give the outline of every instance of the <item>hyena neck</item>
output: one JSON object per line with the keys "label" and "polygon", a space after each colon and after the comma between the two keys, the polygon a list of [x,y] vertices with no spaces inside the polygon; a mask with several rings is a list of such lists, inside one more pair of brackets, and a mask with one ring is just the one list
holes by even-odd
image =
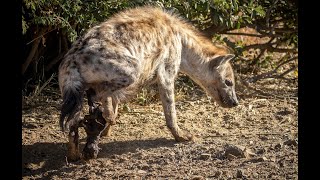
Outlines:
{"label": "hyena neck", "polygon": [[180,71],[186,74],[192,78],[198,84],[204,80],[207,76],[212,74],[212,70],[208,67],[209,61],[213,59],[214,56],[220,55],[227,54],[227,50],[225,48],[214,46],[212,42],[201,35],[194,30],[193,29],[189,30],[184,30],[184,34],[181,35],[182,39],[182,56],[181,60]]}

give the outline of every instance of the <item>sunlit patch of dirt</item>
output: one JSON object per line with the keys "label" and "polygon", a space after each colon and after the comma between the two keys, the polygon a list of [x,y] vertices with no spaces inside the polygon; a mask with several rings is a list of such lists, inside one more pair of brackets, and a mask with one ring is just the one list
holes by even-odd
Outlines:
{"label": "sunlit patch of dirt", "polygon": [[[237,90],[242,95],[239,106],[229,109],[222,108],[214,103],[203,93],[194,94],[177,99],[176,105],[179,127],[192,133],[195,137],[195,141],[187,143],[176,143],[166,126],[161,104],[158,100],[143,105],[133,102],[120,106],[117,124],[113,126],[111,137],[103,137],[100,144],[101,150],[97,158],[87,162],[81,161],[74,163],[68,163],[65,158],[67,137],[60,131],[58,122],[61,99],[57,97],[47,96],[40,97],[32,103],[30,99],[25,100],[26,105],[23,106],[22,139],[23,137],[22,152],[23,163],[22,165],[23,179],[159,179],[246,179],[297,179],[298,173],[298,153],[297,84],[288,85],[271,83],[269,87],[262,81],[253,86],[278,96],[273,97],[245,96],[245,92]],[[80,142],[82,149],[85,143],[85,134],[82,128],[80,134],[81,138]]]}

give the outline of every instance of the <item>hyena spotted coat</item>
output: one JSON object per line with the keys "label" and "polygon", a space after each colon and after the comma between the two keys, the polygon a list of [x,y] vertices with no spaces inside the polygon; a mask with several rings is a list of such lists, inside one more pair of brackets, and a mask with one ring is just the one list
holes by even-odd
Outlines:
{"label": "hyena spotted coat", "polygon": [[[214,46],[211,41],[203,36],[191,25],[178,16],[158,8],[148,7],[141,7],[120,12],[104,22],[88,30],[86,34],[75,42],[60,64],[59,71],[59,84],[63,99],[60,121],[61,128],[69,130],[68,157],[72,161],[80,158],[78,138],[78,128],[83,126],[87,134],[87,143],[83,151],[84,158],[95,158],[99,152],[98,144],[100,136],[108,133],[110,125],[114,124],[117,113],[118,104],[134,96],[141,87],[151,83],[157,83],[164,111],[167,126],[177,141],[189,141],[193,136],[183,131],[178,127],[174,99],[174,81],[179,71],[186,74],[199,85],[219,104],[223,107],[233,107],[238,104],[234,87],[234,77],[232,68],[229,62],[234,56],[225,48]],[[86,93],[90,110],[90,117],[84,118],[80,117],[84,95]]]}

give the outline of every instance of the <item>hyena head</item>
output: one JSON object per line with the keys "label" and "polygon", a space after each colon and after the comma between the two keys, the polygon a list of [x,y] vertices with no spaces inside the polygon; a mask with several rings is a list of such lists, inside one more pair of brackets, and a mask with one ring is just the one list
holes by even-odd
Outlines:
{"label": "hyena head", "polygon": [[234,54],[229,54],[225,55],[220,55],[215,57],[210,60],[208,65],[209,71],[207,80],[203,83],[207,92],[217,103],[223,107],[228,108],[234,107],[238,105],[238,102],[235,91],[235,82],[233,70],[231,65],[229,61],[234,58]]}

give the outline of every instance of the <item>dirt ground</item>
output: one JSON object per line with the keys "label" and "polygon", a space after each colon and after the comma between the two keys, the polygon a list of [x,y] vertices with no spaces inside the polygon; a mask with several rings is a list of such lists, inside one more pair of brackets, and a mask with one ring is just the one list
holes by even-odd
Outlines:
{"label": "dirt ground", "polygon": [[[256,82],[255,87],[260,88],[272,95],[264,97],[256,95],[247,96],[250,92],[240,88],[236,89],[240,100],[240,105],[231,109],[225,109],[212,102],[201,90],[182,98],[177,98],[176,108],[177,108],[178,123],[181,128],[190,132],[195,136],[194,142],[182,143],[176,143],[166,126],[160,101],[156,101],[143,105],[133,102],[121,105],[117,124],[113,126],[111,137],[103,137],[100,144],[101,150],[97,159],[72,163],[66,161],[66,147],[67,137],[60,131],[58,121],[59,113],[58,109],[61,101],[58,91],[48,91],[46,96],[42,96],[40,100],[32,99],[24,102],[23,109],[22,136],[23,140],[22,151],[22,165],[23,179],[298,179],[298,112],[297,83],[288,83],[277,80]],[[84,129],[80,129],[81,149],[85,143]]]}

